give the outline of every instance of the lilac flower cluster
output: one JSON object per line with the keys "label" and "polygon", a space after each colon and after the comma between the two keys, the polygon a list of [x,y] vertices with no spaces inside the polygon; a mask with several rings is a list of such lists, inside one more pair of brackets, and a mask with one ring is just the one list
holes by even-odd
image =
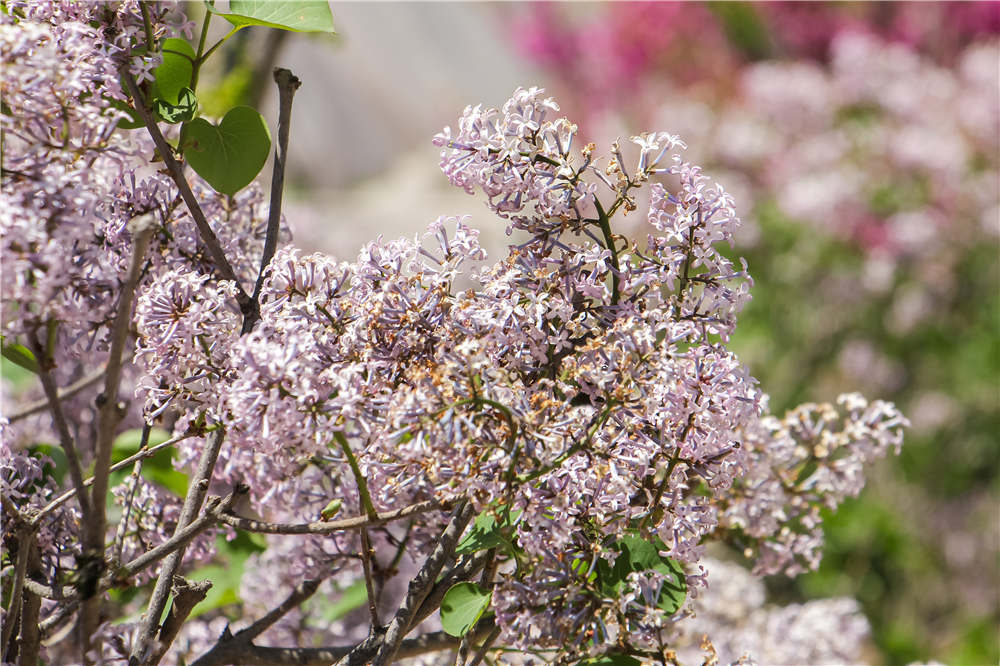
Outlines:
{"label": "lilac flower cluster", "polygon": [[[594,188],[579,178],[590,162],[590,153],[585,151],[583,164],[578,168],[573,167],[571,152],[577,128],[565,118],[546,120],[560,109],[553,99],[542,97],[543,89],[517,89],[502,109],[467,106],[455,136],[447,126],[434,140],[435,145],[443,146],[441,167],[452,183],[470,193],[478,186],[487,195],[491,208],[503,217],[522,211],[526,205],[533,202],[532,210],[540,217],[566,217],[579,206],[593,197]],[[514,216],[515,222],[524,216]]]}
{"label": "lilac flower cluster", "polygon": [[761,575],[781,573],[792,576],[818,567],[823,543],[820,508],[835,509],[846,497],[858,495],[865,484],[864,466],[892,451],[898,453],[902,443],[901,427],[909,424],[893,405],[882,401],[869,402],[856,393],[839,396],[836,406],[828,404],[802,404],[780,419],[773,416],[764,417],[744,431],[744,443],[749,454],[747,469],[727,501],[719,523],[725,529],[737,531],[746,539],[746,553],[754,558],[754,572]]}
{"label": "lilac flower cluster", "polygon": [[[274,586],[332,591],[365,582],[373,632],[329,618],[302,599],[271,619],[269,638],[299,642],[390,634],[400,622],[407,631],[435,622],[418,607],[402,619],[415,587],[439,555],[445,575],[486,587],[498,644],[571,659],[617,652],[665,654],[706,575],[702,562],[706,540],[759,541],[758,569],[791,571],[796,556],[814,566],[813,546],[785,537],[791,521],[815,529],[819,510],[860,489],[860,466],[898,444],[905,420],[890,406],[847,397],[844,416],[807,405],[783,421],[765,416],[767,398],[727,344],[752,283],[746,269],[723,254],[739,223],[730,194],[682,157],[683,142],[664,131],[631,138],[639,154],[630,160],[615,141],[605,162],[585,145],[575,166],[571,146],[576,128],[539,89],[518,89],[502,109],[467,108],[458,132],[438,134],[444,172],[460,188],[484,191],[494,212],[531,236],[492,266],[464,218],[438,218],[421,238],[370,242],[352,263],[281,247],[261,270],[257,320],[236,299],[255,276],[265,233],[259,188],[225,199],[196,179],[192,189],[240,283],[218,279],[218,268],[170,179],[144,168],[153,152],[149,141],[116,129],[117,72],[139,32],[134,4],[111,11],[118,42],[56,11],[4,26],[15,116],[3,118],[15,140],[5,145],[4,196],[16,212],[2,216],[4,335],[30,341],[59,381],[72,381],[90,348],[107,350],[126,268],[142,225],[152,230],[127,337],[134,352],[124,377],[141,406],[122,416],[174,429],[179,469],[195,475],[188,500],[211,487],[250,500],[234,508],[211,503],[199,519],[273,534],[242,587],[244,611],[270,617]],[[102,563],[133,561],[170,540],[188,505],[135,475],[112,493],[124,505],[114,555],[81,553]],[[22,513],[51,497],[52,484],[35,459],[4,449],[4,492]],[[111,658],[143,650],[142,623],[101,626],[94,648]],[[637,192],[649,186],[649,237],[643,246],[615,234],[616,215],[638,209]],[[188,563],[210,559],[215,531],[206,528],[185,551]],[[232,634],[205,642],[208,620],[189,629],[180,643],[212,651]],[[60,48],[69,62],[97,57],[87,79],[55,62]],[[656,565],[621,571],[630,549],[645,548]],[[59,137],[60,109],[76,109],[64,132],[80,144]],[[385,633],[378,618],[395,604],[401,608]],[[334,512],[365,522],[330,528]],[[80,423],[67,437],[58,423],[62,442],[87,439]],[[34,109],[37,82],[54,101]],[[49,605],[40,621],[58,623],[58,607]],[[489,522],[494,526],[483,549],[474,543]],[[30,49],[26,40],[37,38],[54,49]],[[46,582],[60,592],[61,578],[53,572]],[[31,73],[39,62],[52,70],[43,76]],[[98,456],[81,446],[84,462]]]}
{"label": "lilac flower cluster", "polygon": [[[50,458],[21,451],[12,451],[4,440],[0,444],[0,493],[18,507],[23,518],[33,519],[38,511],[47,506],[58,494],[59,488],[51,474],[54,464]],[[71,568],[75,555],[80,554],[75,537],[78,530],[80,515],[76,507],[65,505],[49,513],[40,524],[37,534],[40,574],[52,579],[56,578],[57,572]],[[5,544],[11,543],[16,531],[22,526],[11,516],[5,503],[4,507],[3,540]]]}
{"label": "lilac flower cluster", "polygon": [[[558,170],[538,155],[569,164],[568,137],[554,138],[570,123],[544,119],[556,106],[534,89],[520,91],[500,110],[467,109],[459,139],[439,134],[445,172],[463,188],[481,187],[500,216],[520,211],[534,200],[532,215],[512,218],[535,235],[494,266],[471,272],[474,288],[463,291],[454,286],[465,265],[485,258],[474,233],[459,220],[437,220],[423,239],[371,242],[351,265],[281,249],[270,265],[261,295],[261,321],[251,334],[237,339],[229,294],[200,287],[204,279],[195,272],[159,275],[141,295],[137,326],[150,396],[162,385],[187,392],[181,424],[199,418],[227,424],[229,447],[223,451],[218,479],[249,484],[256,511],[273,520],[310,520],[329,498],[341,497],[356,511],[361,509],[340,440],[352,448],[377,511],[387,511],[430,500],[447,503],[470,499],[478,511],[516,511],[517,573],[497,576],[493,603],[506,644],[551,648],[587,636],[655,645],[667,619],[654,603],[663,581],[656,573],[630,576],[631,591],[618,600],[601,596],[573,562],[613,561],[613,542],[635,529],[660,539],[668,556],[689,565],[688,583],[700,585],[702,543],[720,525],[731,529],[739,511],[761,511],[771,499],[752,495],[760,473],[783,489],[777,460],[790,468],[800,461],[769,458],[782,450],[782,440],[758,418],[765,398],[736,357],[724,347],[752,284],[744,266],[737,268],[716,246],[730,241],[738,223],[729,194],[680,157],[681,141],[664,133],[635,138],[641,153],[630,171],[617,146],[603,174],[591,164],[591,147],[581,169]],[[677,178],[676,191],[652,185],[649,240],[645,248],[596,236],[602,223],[632,201],[632,191],[658,172]],[[839,480],[871,456],[853,430],[848,460],[810,483],[813,494],[800,502],[810,510],[847,491]],[[431,514],[415,521],[410,533],[413,557],[437,535],[441,517]],[[302,502],[277,501],[311,486],[300,475],[319,475],[327,485]],[[556,233],[553,218],[572,220],[578,239]],[[358,549],[352,539],[337,537],[329,554]],[[898,437],[898,418],[875,424],[885,436]],[[322,540],[303,548],[300,561],[322,556]],[[605,208],[597,199],[603,185],[613,197]],[[587,219],[583,203],[605,212]],[[784,545],[769,541],[769,558]]]}
{"label": "lilac flower cluster", "polygon": [[812,664],[835,663],[856,664],[865,663],[864,653],[870,637],[870,627],[856,600],[845,598],[823,599],[780,607],[768,604],[763,582],[735,563],[706,557],[704,562],[709,572],[709,585],[694,604],[695,615],[683,624],[675,644],[681,663],[699,663],[700,645],[704,636],[710,636],[721,664],[740,663],[741,657],[749,664]]}

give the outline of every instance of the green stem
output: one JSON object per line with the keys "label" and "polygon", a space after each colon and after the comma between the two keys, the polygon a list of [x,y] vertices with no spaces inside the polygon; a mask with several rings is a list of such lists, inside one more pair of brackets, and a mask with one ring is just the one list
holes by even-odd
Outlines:
{"label": "green stem", "polygon": [[679,447],[670,461],[651,505],[650,512],[645,515],[641,520],[638,527],[639,531],[643,529],[651,516],[657,511],[660,500],[661,500],[673,471],[680,458],[680,449]]}
{"label": "green stem", "polygon": [[[655,496],[651,504],[650,512],[643,517],[639,524],[639,530],[644,528],[649,519],[658,508],[659,503],[662,498],[669,483],[672,472],[676,466],[680,458],[681,447],[685,442],[694,426],[695,415],[693,411],[688,419],[674,454],[669,463],[664,476],[658,488]],[[696,405],[702,394],[699,386],[698,394],[695,400]]]}
{"label": "green stem", "polygon": [[342,432],[338,432],[334,434],[334,439],[337,441],[345,455],[356,481],[358,488],[361,502],[364,510],[369,519],[376,520],[378,515],[370,496],[365,478],[362,474],[356,458],[353,453],[347,440]]}
{"label": "green stem", "polygon": [[245,26],[236,26],[217,42],[206,52],[198,57],[196,61],[196,67],[199,67],[205,61],[220,47],[230,38]]}
{"label": "green stem", "polygon": [[148,3],[140,0],[139,5],[143,20],[144,29],[147,41],[147,54],[152,53],[156,51],[156,42],[153,31],[151,18],[149,12]]}
{"label": "green stem", "polygon": [[599,429],[601,428],[610,416],[612,407],[617,403],[609,401],[604,410],[597,420],[588,430],[586,438],[582,441],[574,444],[554,460],[551,464],[525,476],[518,477],[518,481],[522,483],[528,483],[556,469],[572,456],[588,447]]}
{"label": "green stem", "polygon": [[598,221],[602,231],[607,248],[611,253],[611,262],[614,269],[612,273],[612,295],[611,304],[615,305],[619,302],[620,294],[620,266],[616,247],[615,245],[608,215],[604,210],[599,200],[595,196],[594,200],[598,215]]}
{"label": "green stem", "polygon": [[207,38],[209,25],[211,20],[212,13],[206,7],[196,57],[194,60],[190,87],[192,91],[196,91],[201,66],[207,56],[203,56]]}
{"label": "green stem", "polygon": [[[678,290],[677,295],[678,309],[683,298],[684,292],[689,284],[690,278],[689,274],[692,260],[693,248],[693,239],[695,227],[690,227],[689,232],[688,248],[687,250],[681,278],[678,284]],[[699,221],[699,228],[701,225],[701,212],[699,207],[698,211]]]}

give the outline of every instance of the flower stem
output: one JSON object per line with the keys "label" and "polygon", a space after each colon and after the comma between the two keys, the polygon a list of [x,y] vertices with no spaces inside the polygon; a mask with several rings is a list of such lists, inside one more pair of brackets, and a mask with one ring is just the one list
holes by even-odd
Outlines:
{"label": "flower stem", "polygon": [[357,483],[360,498],[363,508],[369,519],[374,520],[378,519],[378,514],[371,499],[365,478],[362,474],[356,458],[353,453],[347,440],[342,432],[338,432],[334,434],[334,438],[338,443],[343,451]]}
{"label": "flower stem", "polygon": [[595,196],[594,201],[598,214],[598,221],[602,231],[607,248],[611,253],[611,261],[613,269],[612,276],[612,293],[611,304],[615,305],[619,302],[620,294],[620,279],[619,275],[621,271],[616,247],[610,225],[610,220],[599,200]]}

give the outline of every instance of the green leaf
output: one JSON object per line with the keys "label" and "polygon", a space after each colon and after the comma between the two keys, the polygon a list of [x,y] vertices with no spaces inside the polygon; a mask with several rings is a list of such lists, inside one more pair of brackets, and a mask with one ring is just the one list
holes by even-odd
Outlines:
{"label": "green leaf", "polygon": [[444,631],[453,636],[464,636],[478,621],[490,604],[491,598],[491,592],[481,589],[477,584],[469,582],[462,582],[454,585],[448,590],[442,600],[440,611],[441,621]]}
{"label": "green leaf", "polygon": [[[136,129],[144,126],[145,124],[135,109],[130,105],[124,101],[105,96],[104,100],[110,107],[125,113],[127,117],[119,120],[117,127],[124,129]],[[121,88],[126,89],[126,87],[123,83]]]}
{"label": "green leaf", "polygon": [[219,192],[232,195],[250,183],[260,171],[267,159],[271,143],[269,130],[261,114],[248,106],[238,106],[229,111],[217,127],[200,116],[183,125],[181,141],[185,158],[194,170]]}
{"label": "green leaf", "polygon": [[176,104],[171,104],[161,98],[155,99],[153,103],[153,110],[160,119],[171,124],[175,124],[192,120],[196,115],[198,106],[198,102],[193,92],[190,88],[184,87],[180,93]]}
{"label": "green leaf", "polygon": [[641,666],[641,661],[636,658],[629,655],[618,653],[610,653],[601,656],[588,658],[577,662],[577,666]]}
{"label": "green leaf", "polygon": [[38,374],[39,368],[37,361],[33,353],[26,347],[20,344],[14,343],[6,343],[5,341],[0,344],[0,353],[3,357],[17,365],[33,373]]}
{"label": "green leaf", "polygon": [[686,581],[683,569],[671,558],[659,554],[667,548],[658,537],[653,544],[635,535],[623,537],[616,545],[619,554],[612,569],[603,560],[599,562],[597,568],[599,585],[603,594],[610,597],[620,596],[628,585],[627,576],[633,572],[656,571],[664,575],[666,579],[661,590],[658,607],[666,613],[673,613],[680,609],[686,597]]}
{"label": "green leaf", "polygon": [[[511,511],[505,507],[498,509],[490,507],[476,517],[472,530],[459,542],[455,552],[459,554],[466,554],[498,547],[502,547],[509,552],[513,552],[515,545],[503,532],[515,523],[522,513],[520,510]],[[497,520],[497,513],[500,513],[500,521]]]}
{"label": "green leaf", "polygon": [[9,383],[13,393],[16,395],[29,386],[33,387],[37,381],[35,373],[11,361],[4,356],[0,356],[0,376]]}
{"label": "green leaf", "polygon": [[30,448],[29,451],[35,456],[47,456],[51,461],[51,465],[46,465],[45,474],[51,476],[57,483],[61,484],[68,469],[68,460],[65,453],[61,447],[49,444],[39,444]]}
{"label": "green leaf", "polygon": [[[333,20],[327,0],[231,0],[229,4],[231,13],[225,14],[216,12],[237,28],[249,26],[262,26],[298,32],[320,32],[335,33]],[[214,3],[208,3],[209,9],[214,12]]]}
{"label": "green leaf", "polygon": [[192,47],[185,39],[169,38],[163,41],[162,48],[163,62],[154,70],[155,90],[155,96],[169,104],[175,105],[179,103],[181,94],[185,88],[189,88],[192,80],[194,62],[196,55]]}

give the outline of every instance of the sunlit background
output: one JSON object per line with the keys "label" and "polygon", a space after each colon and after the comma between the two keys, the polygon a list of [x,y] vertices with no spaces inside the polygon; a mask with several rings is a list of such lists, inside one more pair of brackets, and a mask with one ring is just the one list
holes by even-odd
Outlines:
{"label": "sunlit background", "polygon": [[[735,194],[745,225],[736,252],[746,257],[756,284],[734,344],[780,412],[803,401],[831,399],[845,389],[896,402],[913,422],[902,454],[876,468],[864,494],[826,521],[827,551],[820,571],[799,578],[767,582],[775,603],[839,595],[858,598],[873,628],[869,657],[873,663],[898,664],[935,659],[950,664],[996,664],[1000,658],[1000,545],[1000,325],[998,135],[1000,119],[1000,3],[648,3],[572,4],[332,3],[338,35],[332,38],[247,30],[214,74],[214,89],[202,99],[209,111],[257,99],[273,122],[276,104],[269,71],[277,62],[303,79],[293,113],[287,215],[299,245],[351,260],[370,238],[416,234],[439,215],[471,214],[494,258],[507,242],[503,226],[480,201],[450,186],[439,171],[431,137],[470,104],[500,105],[517,86],[544,86],[601,152],[614,138],[657,129],[682,135],[696,161]],[[645,234],[637,212],[624,234]]]}

